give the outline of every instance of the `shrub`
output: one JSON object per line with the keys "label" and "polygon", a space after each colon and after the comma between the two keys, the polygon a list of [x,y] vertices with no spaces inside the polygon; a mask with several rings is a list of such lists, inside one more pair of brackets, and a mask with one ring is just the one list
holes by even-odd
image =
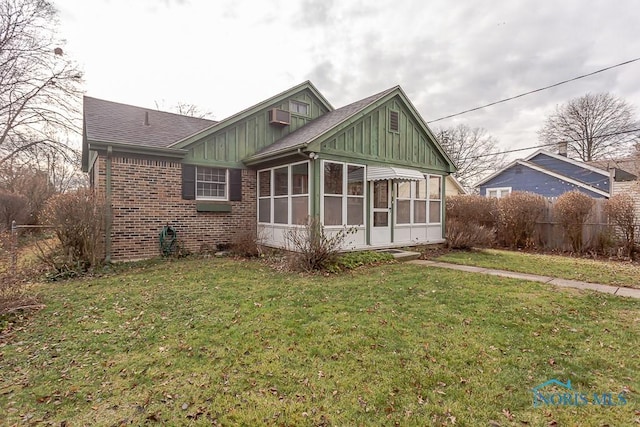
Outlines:
{"label": "shrub", "polygon": [[583,248],[583,240],[582,238],[584,225],[595,203],[594,199],[581,192],[576,190],[562,194],[554,205],[554,214],[562,227],[571,244],[573,251],[578,252],[582,252]]}
{"label": "shrub", "polygon": [[465,223],[472,223],[491,228],[495,227],[498,216],[498,212],[497,203],[498,199],[485,197],[478,195],[460,195],[456,196],[449,196],[446,200],[446,218]]}
{"label": "shrub", "polygon": [[25,196],[5,191],[0,189],[0,230],[10,230],[12,221],[15,220],[17,224],[22,224],[28,217],[28,200]]}
{"label": "shrub", "polygon": [[543,197],[532,193],[522,192],[515,192],[506,197],[498,199],[498,211],[499,215],[498,226],[498,233],[503,244],[512,247],[527,247],[532,245],[536,222],[541,218],[546,206],[546,202]]}
{"label": "shrub", "polygon": [[633,198],[627,194],[619,194],[611,197],[606,203],[605,208],[611,223],[618,227],[619,231],[623,238],[624,242],[623,246],[627,257],[632,257],[635,249],[635,229],[638,219],[635,210]]}
{"label": "shrub", "polygon": [[240,230],[233,234],[230,250],[234,254],[243,257],[259,257],[262,253],[261,245],[263,240],[259,233],[254,230]]}
{"label": "shrub", "polygon": [[495,241],[495,227],[497,215],[497,199],[493,198],[489,198],[477,195],[462,195],[460,196],[451,196],[446,198],[446,221],[447,243],[448,248],[467,249],[473,247],[485,247],[492,246]]}
{"label": "shrub", "polygon": [[285,233],[288,249],[294,252],[292,259],[292,268],[308,272],[320,270],[325,270],[336,263],[340,250],[343,249],[347,236],[355,231],[355,229],[347,229],[346,227],[332,234],[327,234],[318,217],[313,217],[308,220],[307,224],[301,227],[292,228]]}
{"label": "shrub", "polygon": [[474,247],[489,247],[493,245],[495,241],[495,229],[472,223],[455,220],[451,220],[447,219],[446,223],[447,231],[447,240],[446,244],[448,248],[457,249],[470,249]]}
{"label": "shrub", "polygon": [[85,271],[92,267],[100,265],[104,259],[103,237],[104,223],[104,203],[95,197],[90,190],[79,190],[72,193],[62,194],[55,196],[48,201],[44,211],[45,222],[52,227],[61,245],[61,251],[47,255],[45,259],[50,265],[60,272],[69,271]]}

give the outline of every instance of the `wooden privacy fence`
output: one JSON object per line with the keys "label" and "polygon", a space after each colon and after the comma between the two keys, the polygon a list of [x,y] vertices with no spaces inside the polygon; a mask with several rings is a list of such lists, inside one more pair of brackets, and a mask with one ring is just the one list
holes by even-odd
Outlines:
{"label": "wooden privacy fence", "polygon": [[[604,249],[608,243],[617,236],[616,228],[608,223],[608,217],[605,210],[606,199],[594,199],[595,203],[588,218],[583,227],[582,234],[583,250],[588,250],[592,249],[597,250]],[[563,227],[554,215],[554,206],[557,202],[558,198],[548,198],[545,210],[541,218],[536,225],[536,243],[541,247],[545,249],[552,250],[571,251],[572,247]]]}

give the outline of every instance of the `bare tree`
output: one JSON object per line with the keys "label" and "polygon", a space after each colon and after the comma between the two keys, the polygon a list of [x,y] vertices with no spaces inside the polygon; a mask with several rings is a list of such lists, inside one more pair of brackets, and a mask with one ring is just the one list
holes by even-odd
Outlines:
{"label": "bare tree", "polygon": [[79,133],[81,91],[79,87],[83,77],[75,64],[66,58],[62,49],[62,43],[56,39],[55,32],[57,11],[48,0],[0,0],[0,165],[15,157],[34,155],[33,148],[45,146],[65,154],[69,153],[69,148],[65,141],[70,133]]}
{"label": "bare tree", "polygon": [[[178,103],[170,109],[181,115],[193,117],[202,119],[206,119],[213,120],[213,114],[209,111],[203,111],[198,105],[178,101]],[[164,108],[165,103],[164,100],[160,102],[155,101],[156,109],[160,111],[165,111],[165,106]]]}
{"label": "bare tree", "polygon": [[589,161],[621,156],[627,154],[635,142],[637,144],[640,136],[639,123],[635,120],[633,107],[625,101],[609,93],[589,94],[572,99],[565,104],[556,107],[556,112],[549,116],[539,133],[539,141],[543,144],[566,144],[568,157],[576,157],[584,161]]}
{"label": "bare tree", "polygon": [[497,141],[494,137],[486,135],[485,128],[470,128],[465,125],[459,125],[455,127],[436,129],[436,137],[443,148],[447,153],[458,169],[454,175],[464,187],[470,188],[476,182],[505,165],[505,154],[500,151],[497,145]]}

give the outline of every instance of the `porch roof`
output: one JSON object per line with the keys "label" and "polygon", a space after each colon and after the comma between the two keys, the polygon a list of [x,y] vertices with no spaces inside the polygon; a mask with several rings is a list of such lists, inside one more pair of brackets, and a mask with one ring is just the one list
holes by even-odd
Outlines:
{"label": "porch roof", "polygon": [[370,181],[385,180],[389,179],[407,181],[425,179],[424,174],[421,172],[416,170],[394,167],[368,166],[367,169],[367,180]]}

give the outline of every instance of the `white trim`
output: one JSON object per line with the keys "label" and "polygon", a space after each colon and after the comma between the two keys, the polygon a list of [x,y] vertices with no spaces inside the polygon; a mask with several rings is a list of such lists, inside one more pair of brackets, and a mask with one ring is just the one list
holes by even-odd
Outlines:
{"label": "white trim", "polygon": [[451,174],[452,175],[447,175],[444,180],[450,180],[454,187],[457,188],[460,193],[464,195],[468,195],[469,193],[461,184],[455,177],[455,176]]}
{"label": "white trim", "polygon": [[531,155],[522,160],[529,161],[534,157],[540,154],[544,154],[553,158],[573,165],[579,167],[586,169],[604,176],[609,177],[609,173],[608,172],[580,161],[574,160],[564,156],[554,153],[548,151],[543,149],[539,149]]}
{"label": "white trim", "polygon": [[[199,166],[195,165],[195,178],[194,182],[195,190],[195,200],[210,201],[229,201],[229,188],[230,190],[229,181],[229,168],[210,166]],[[202,181],[198,181],[198,168],[224,170],[225,172],[225,184],[224,182],[225,190],[225,197],[202,196],[198,196],[198,182],[207,183],[213,183],[215,182]],[[220,184],[219,182],[214,184]]]}
{"label": "white trim", "polygon": [[[257,224],[267,226],[295,227],[300,225],[293,222],[293,198],[307,197],[307,216],[310,212],[312,183],[312,175],[310,161],[301,161],[263,169],[256,171],[256,207],[257,205],[256,218]],[[293,180],[292,167],[302,164],[307,164],[307,193],[297,194],[293,194]],[[283,168],[287,168],[287,194],[275,196],[275,170]],[[275,213],[275,199],[287,199],[287,223],[277,223],[274,221]],[[263,172],[269,172],[270,182],[269,196],[260,196],[260,174]],[[260,200],[270,200],[269,213],[270,211],[270,222],[260,222]]]}
{"label": "white trim", "polygon": [[366,181],[387,180],[397,180],[412,181],[425,179],[424,174],[416,170],[394,167],[368,166],[367,168]]}
{"label": "white trim", "polygon": [[477,188],[483,185],[510,168],[522,161],[520,160],[515,160],[509,164],[501,169],[498,170],[484,179],[480,181],[474,185],[474,188]]}
{"label": "white trim", "polygon": [[522,160],[516,160],[506,167],[495,173],[485,180],[475,185],[475,187],[479,187],[489,180],[510,168],[516,165],[520,165],[553,177],[582,188],[605,197],[609,197],[610,193],[593,187],[563,175],[553,172],[541,167],[534,163]]}
{"label": "white trim", "polygon": [[[495,172],[474,185],[474,188],[480,187],[506,170],[518,164],[527,165],[521,162],[525,162],[528,164],[536,164],[529,160],[540,154],[544,154],[553,158],[602,175],[609,178],[609,172],[595,167],[582,162],[571,159],[548,151],[543,149],[540,149],[524,159],[518,159],[501,169]],[[545,173],[552,174],[557,177],[562,177],[561,179],[568,181],[572,180],[572,178],[549,171],[545,169]]]}
{"label": "white trim", "polygon": [[[366,227],[367,223],[367,203],[368,199],[367,194],[367,181],[366,179],[368,166],[361,164],[331,160],[321,160],[320,167],[320,216],[322,225],[327,228],[352,227]],[[342,190],[342,194],[325,194],[325,164],[328,163],[338,164],[342,166],[343,175]],[[325,197],[332,197],[341,198],[342,202],[342,224],[336,225],[327,225],[325,222],[324,210],[325,212]],[[363,168],[363,187],[361,195],[348,195],[349,180],[348,173],[349,166],[354,166],[359,168]],[[357,225],[348,225],[348,198],[363,198],[363,207],[362,222]]]}
{"label": "white trim", "polygon": [[512,192],[512,187],[488,187],[485,191],[485,197],[489,198],[490,197],[489,192],[494,191],[498,193],[495,198],[499,199],[503,197],[502,193],[507,192],[506,196],[507,195],[510,195]]}

